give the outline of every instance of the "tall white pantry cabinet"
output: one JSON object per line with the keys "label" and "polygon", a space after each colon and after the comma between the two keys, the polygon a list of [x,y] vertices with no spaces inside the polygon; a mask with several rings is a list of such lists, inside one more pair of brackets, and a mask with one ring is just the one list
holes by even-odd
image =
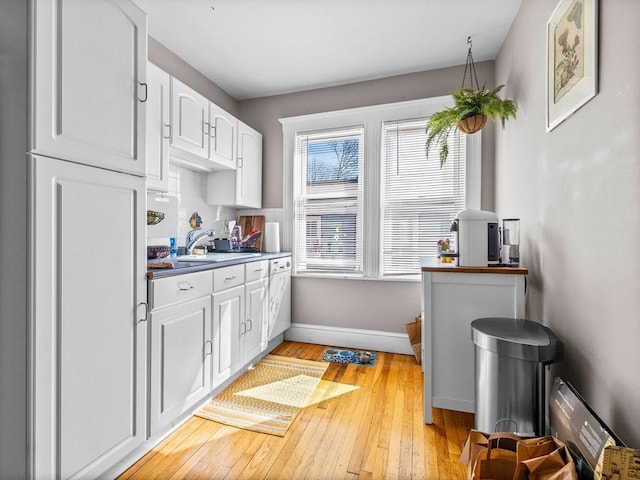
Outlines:
{"label": "tall white pantry cabinet", "polygon": [[145,231],[145,105],[148,95],[146,80],[147,38],[146,15],[128,0],[36,0],[31,3],[32,44],[30,49],[32,122],[29,159],[31,220],[30,345],[30,433],[27,472],[31,478],[97,478],[144,442],[146,431],[146,339],[147,331]]}

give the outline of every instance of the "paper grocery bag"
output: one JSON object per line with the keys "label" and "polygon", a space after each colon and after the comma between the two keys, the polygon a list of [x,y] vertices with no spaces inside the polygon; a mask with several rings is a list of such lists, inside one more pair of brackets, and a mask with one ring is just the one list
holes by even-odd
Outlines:
{"label": "paper grocery bag", "polygon": [[521,437],[505,432],[486,434],[472,429],[463,447],[459,462],[467,464],[467,480],[489,479],[500,480],[512,480],[517,463],[516,446]]}
{"label": "paper grocery bag", "polygon": [[488,436],[476,430],[471,430],[464,444],[459,461],[462,463],[467,465],[467,479],[471,480],[473,476],[473,471],[476,460],[482,452],[486,451],[488,442]]}
{"label": "paper grocery bag", "polygon": [[482,453],[477,457],[472,476],[472,480],[513,480],[517,464],[516,455],[516,446],[519,439],[512,434],[499,433],[490,435],[486,451]]}
{"label": "paper grocery bag", "polygon": [[409,340],[418,364],[420,365],[421,363],[421,316],[417,316],[415,320],[416,321],[406,324],[407,333],[408,333]]}
{"label": "paper grocery bag", "polygon": [[566,446],[555,437],[546,436],[542,437],[524,440],[518,442],[517,451],[517,465],[513,480],[577,480],[578,477],[574,462]]}

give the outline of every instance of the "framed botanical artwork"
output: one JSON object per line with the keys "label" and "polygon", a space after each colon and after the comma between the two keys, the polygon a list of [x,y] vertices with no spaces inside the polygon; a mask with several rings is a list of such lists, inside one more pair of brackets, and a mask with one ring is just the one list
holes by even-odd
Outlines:
{"label": "framed botanical artwork", "polygon": [[547,74],[546,91],[547,95],[546,118],[546,130],[550,131],[567,118],[597,94],[598,0],[560,0],[556,8],[547,23]]}

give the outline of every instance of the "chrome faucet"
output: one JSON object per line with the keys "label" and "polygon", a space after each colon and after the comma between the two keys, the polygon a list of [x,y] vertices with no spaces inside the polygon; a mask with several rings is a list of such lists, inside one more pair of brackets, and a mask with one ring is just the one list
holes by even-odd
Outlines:
{"label": "chrome faucet", "polygon": [[185,245],[186,254],[191,255],[194,247],[199,240],[206,236],[210,236],[211,237],[215,236],[214,230],[205,230],[195,229],[190,231],[187,235]]}

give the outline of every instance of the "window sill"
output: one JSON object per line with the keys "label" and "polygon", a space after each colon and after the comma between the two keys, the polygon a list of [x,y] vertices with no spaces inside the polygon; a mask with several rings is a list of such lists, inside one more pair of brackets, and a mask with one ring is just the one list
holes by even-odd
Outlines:
{"label": "window sill", "polygon": [[361,276],[332,273],[298,273],[296,274],[292,274],[292,277],[297,278],[311,278],[316,279],[339,280],[352,280],[365,281],[388,282],[396,282],[419,283],[421,280],[421,273],[416,273],[415,275],[405,276],[372,277],[365,277]]}

